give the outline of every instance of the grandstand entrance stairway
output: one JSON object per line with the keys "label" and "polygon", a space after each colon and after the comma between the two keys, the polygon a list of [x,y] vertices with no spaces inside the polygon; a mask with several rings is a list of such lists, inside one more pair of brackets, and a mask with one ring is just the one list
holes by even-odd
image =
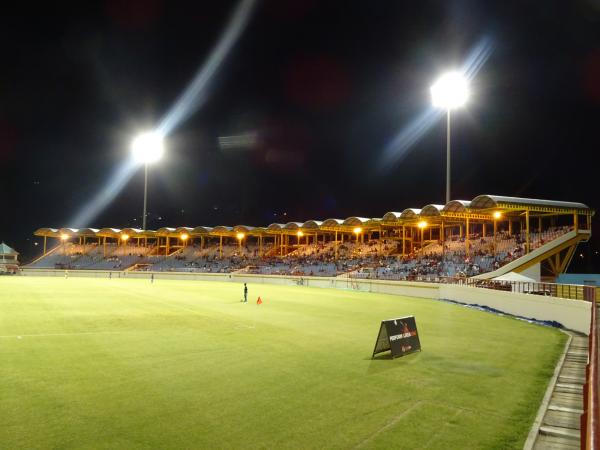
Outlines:
{"label": "grandstand entrance stairway", "polygon": [[520,273],[536,264],[543,263],[547,271],[555,277],[566,270],[578,244],[589,240],[591,234],[591,230],[573,230],[535,249],[529,253],[493,271],[478,275],[473,277],[475,279],[491,279],[512,272]]}
{"label": "grandstand entrance stairway", "polygon": [[53,248],[47,251],[47,252],[36,258],[27,265],[32,265],[43,259],[52,254],[56,252],[61,248],[62,248],[61,245],[58,245]]}

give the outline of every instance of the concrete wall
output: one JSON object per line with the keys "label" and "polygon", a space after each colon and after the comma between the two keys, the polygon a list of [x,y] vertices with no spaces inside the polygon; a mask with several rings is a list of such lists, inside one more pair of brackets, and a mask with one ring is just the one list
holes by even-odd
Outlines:
{"label": "concrete wall", "polygon": [[[591,303],[580,300],[574,300],[471,287],[458,285],[415,282],[372,280],[353,280],[343,277],[332,278],[318,277],[301,277],[266,275],[159,272],[132,272],[112,271],[112,278],[126,278],[149,279],[153,273],[156,280],[165,279],[234,282],[245,282],[255,284],[298,285],[320,288],[351,289],[368,292],[424,298],[450,300],[465,304],[475,304],[490,307],[509,314],[542,320],[555,321],[572,330],[587,334],[589,331]],[[22,276],[65,276],[65,270],[43,269],[23,269]],[[108,278],[111,271],[69,270],[68,277],[85,277]]]}
{"label": "concrete wall", "polygon": [[560,323],[566,328],[586,334],[589,334],[591,303],[584,301],[502,291],[457,285],[447,285],[441,284],[439,290],[439,298],[467,304],[476,304],[489,307],[514,315],[541,320],[555,321]]}

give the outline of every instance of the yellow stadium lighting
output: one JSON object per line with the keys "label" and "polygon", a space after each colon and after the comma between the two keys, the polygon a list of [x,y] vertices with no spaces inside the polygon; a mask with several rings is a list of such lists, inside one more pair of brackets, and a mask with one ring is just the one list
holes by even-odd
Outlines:
{"label": "yellow stadium lighting", "polygon": [[300,237],[304,236],[304,234],[300,229],[297,233],[297,236]]}
{"label": "yellow stadium lighting", "polygon": [[180,235],[180,239],[185,242],[189,237],[190,236],[186,233],[184,233]]}
{"label": "yellow stadium lighting", "polygon": [[127,234],[122,234],[121,236],[121,240],[124,240],[122,241],[127,242],[127,240],[131,237]]}
{"label": "yellow stadium lighting", "polygon": [[422,229],[426,228],[428,224],[426,221],[421,221],[418,223],[418,227]]}
{"label": "yellow stadium lighting", "polygon": [[499,211],[495,211],[493,214],[494,219],[500,219],[502,217],[502,213]]}
{"label": "yellow stadium lighting", "polygon": [[360,227],[355,227],[353,230],[354,233],[358,235],[359,234],[362,232],[362,228]]}
{"label": "yellow stadium lighting", "polygon": [[237,238],[237,239],[241,241],[245,236],[245,234],[241,232],[238,232],[236,236]]}
{"label": "yellow stadium lighting", "polygon": [[69,240],[69,235],[64,233],[60,235],[60,238],[63,242],[67,240],[68,238]]}

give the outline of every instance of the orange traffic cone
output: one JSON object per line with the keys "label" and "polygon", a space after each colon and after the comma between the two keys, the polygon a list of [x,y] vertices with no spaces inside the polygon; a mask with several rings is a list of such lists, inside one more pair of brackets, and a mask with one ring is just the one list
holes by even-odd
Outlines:
{"label": "orange traffic cone", "polygon": [[256,305],[259,305],[263,303],[261,297],[259,296],[256,303],[258,304]]}

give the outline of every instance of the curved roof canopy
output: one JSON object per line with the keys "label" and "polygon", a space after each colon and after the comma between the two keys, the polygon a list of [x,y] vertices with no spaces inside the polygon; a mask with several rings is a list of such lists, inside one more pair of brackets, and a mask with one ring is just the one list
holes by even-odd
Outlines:
{"label": "curved roof canopy", "polygon": [[351,232],[353,227],[365,227],[371,229],[385,225],[393,227],[395,223],[413,225],[420,219],[441,217],[446,213],[461,213],[470,214],[479,219],[487,220],[490,208],[520,213],[524,210],[545,214],[549,213],[564,214],[584,214],[593,215],[594,211],[582,203],[490,195],[480,195],[471,200],[452,200],[445,205],[429,204],[420,209],[416,208],[408,208],[400,212],[388,212],[381,218],[369,218],[354,216],[343,219],[330,218],[323,221],[309,220],[304,222],[272,223],[267,228],[242,225],[209,227],[205,226],[192,227],[163,227],[156,231],[133,228],[104,228],[100,229],[90,228],[39,228],[33,234],[38,236],[58,238],[65,234],[70,237],[83,236],[113,238],[119,239],[125,234],[131,237],[179,237],[185,233],[194,236],[208,235],[234,237],[234,233],[243,232],[252,236],[258,236],[267,233],[275,234],[279,233],[290,234],[299,230],[315,230]]}
{"label": "curved roof canopy", "polygon": [[233,230],[233,228],[228,226],[217,226],[213,228],[212,232],[217,235],[221,234],[222,236],[223,234],[226,235],[231,234]]}
{"label": "curved roof canopy", "polygon": [[403,211],[402,212],[400,218],[403,219],[413,219],[418,217],[421,212],[421,209],[413,208],[408,208]]}
{"label": "curved roof canopy", "polygon": [[58,229],[50,228],[38,228],[34,233],[35,236],[56,237],[59,235]]}
{"label": "curved roof canopy", "polygon": [[130,237],[135,237],[142,236],[144,235],[144,231],[140,229],[132,228],[125,228],[121,230],[121,234],[126,234]]}
{"label": "curved roof canopy", "polygon": [[213,229],[212,227],[198,226],[194,228],[193,228],[191,232],[191,234],[196,235],[200,235],[209,234]]}
{"label": "curved roof canopy", "polygon": [[232,232],[233,231],[237,233],[241,232],[246,234],[253,231],[257,227],[241,225],[238,225],[234,227],[233,228]]}
{"label": "curved roof canopy", "polygon": [[324,227],[338,227],[344,223],[344,220],[340,219],[337,219],[332,218],[324,220],[321,226]]}
{"label": "curved roof canopy", "polygon": [[560,201],[536,199],[491,195],[479,195],[472,200],[470,207],[474,209],[483,209],[500,207],[505,206],[514,206],[545,207],[571,209],[582,210],[589,210],[588,206],[582,203]]}
{"label": "curved roof canopy", "polygon": [[422,208],[420,212],[420,216],[423,217],[433,217],[440,216],[442,209],[443,211],[444,205],[430,204]]}
{"label": "curved roof canopy", "polygon": [[442,212],[466,212],[469,207],[470,207],[471,201],[463,200],[451,200],[450,202],[446,203],[446,204],[443,208]]}
{"label": "curved roof canopy", "polygon": [[178,236],[179,233],[177,232],[175,228],[171,227],[160,227],[156,232],[157,235],[161,236],[170,237],[174,237]]}
{"label": "curved roof canopy", "polygon": [[94,228],[80,228],[82,229],[78,229],[77,234],[81,236],[88,236],[95,237],[99,230]]}
{"label": "curved roof canopy", "polygon": [[184,238],[186,234],[188,237],[192,235],[194,228],[188,227],[177,227],[175,231],[179,236],[181,239],[182,235]]}
{"label": "curved roof canopy", "polygon": [[302,227],[303,224],[299,222],[289,222],[284,225],[284,229],[289,230],[296,230]]}
{"label": "curved roof canopy", "polygon": [[318,229],[323,223],[322,221],[312,220],[308,220],[302,224],[302,228],[307,229]]}
{"label": "curved roof canopy", "polygon": [[79,231],[79,229],[75,228],[60,228],[59,231],[60,234],[77,235],[78,235]]}
{"label": "curved roof canopy", "polygon": [[401,213],[402,212],[387,212],[383,217],[383,221],[394,222],[398,221],[400,219]]}
{"label": "curved roof canopy", "polygon": [[368,222],[370,221],[370,219],[361,217],[357,217],[353,216],[355,217],[350,217],[346,219],[343,221],[343,225],[354,226],[358,226],[363,225]]}
{"label": "curved roof canopy", "polygon": [[121,231],[120,229],[112,228],[101,228],[97,234],[98,236],[107,237],[118,237]]}

